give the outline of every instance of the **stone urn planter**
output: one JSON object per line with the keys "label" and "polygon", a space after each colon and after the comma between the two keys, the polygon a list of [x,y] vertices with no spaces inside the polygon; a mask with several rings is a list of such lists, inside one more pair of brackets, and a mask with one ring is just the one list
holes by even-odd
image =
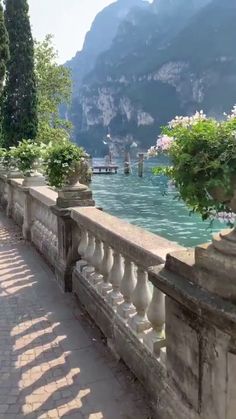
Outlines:
{"label": "stone urn planter", "polygon": [[74,169],[66,179],[65,184],[62,188],[58,190],[58,194],[57,205],[64,208],[66,207],[79,206],[94,206],[94,202],[92,199],[92,193],[88,186],[89,182],[90,184],[91,177],[88,165],[86,161],[79,161],[74,163]]}
{"label": "stone urn planter", "polygon": [[[218,234],[213,236],[213,243],[214,247],[223,253],[231,254],[236,256],[236,226],[232,229],[227,229]],[[231,183],[233,192],[231,194],[225,190],[221,187],[212,188],[209,192],[212,197],[216,202],[225,204],[231,209],[233,213],[236,213],[236,177],[234,176]]]}
{"label": "stone urn planter", "polygon": [[230,194],[230,193],[226,191],[223,187],[218,187],[212,188],[208,191],[210,195],[216,202],[221,203],[227,204],[227,205],[232,211],[232,212],[236,213],[236,176],[233,176],[231,181],[231,185],[233,193]]}
{"label": "stone urn planter", "polygon": [[23,186],[26,187],[36,186],[40,186],[45,184],[43,176],[38,171],[40,159],[42,158],[42,145],[38,144],[31,140],[22,140],[17,147],[13,147],[9,152],[7,156],[14,164],[22,174],[23,180]]}
{"label": "stone urn planter", "polygon": [[53,144],[45,154],[44,159],[45,172],[48,185],[58,191],[57,206],[63,208],[85,205],[86,206],[94,205],[92,198],[92,194],[87,185],[90,183],[91,177],[88,161],[87,162],[88,157],[83,148],[79,147],[70,141],[66,139],[58,144]]}
{"label": "stone urn planter", "polygon": [[35,162],[31,170],[27,173],[25,173],[22,185],[23,187],[27,187],[42,186],[46,185],[45,179],[43,175],[39,172],[39,161]]}
{"label": "stone urn planter", "polygon": [[[197,274],[196,277],[199,285],[227,300],[236,304],[236,227],[230,229],[226,229],[218,233],[213,235],[212,243],[208,243],[204,245],[197,246],[195,250],[195,265]],[[236,176],[232,180],[232,187],[233,193],[231,194],[227,192],[222,188],[213,188],[208,192],[216,202],[226,204],[233,213],[236,213]]]}
{"label": "stone urn planter", "polygon": [[8,179],[22,179],[23,177],[22,173],[18,170],[13,168],[6,169],[6,172],[5,172]]}
{"label": "stone urn planter", "polygon": [[6,175],[7,174],[7,170],[2,161],[0,161],[0,175]]}

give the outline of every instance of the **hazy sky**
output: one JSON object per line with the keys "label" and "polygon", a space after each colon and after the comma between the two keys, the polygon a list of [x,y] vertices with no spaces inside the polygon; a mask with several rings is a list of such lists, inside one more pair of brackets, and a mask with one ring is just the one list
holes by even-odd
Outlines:
{"label": "hazy sky", "polygon": [[55,45],[59,53],[59,59],[61,63],[73,57],[77,51],[81,49],[86,32],[88,31],[94,18],[99,11],[106,6],[115,0],[28,0],[30,8],[31,22],[34,37],[40,40],[44,38],[46,34],[52,33],[55,37]]}

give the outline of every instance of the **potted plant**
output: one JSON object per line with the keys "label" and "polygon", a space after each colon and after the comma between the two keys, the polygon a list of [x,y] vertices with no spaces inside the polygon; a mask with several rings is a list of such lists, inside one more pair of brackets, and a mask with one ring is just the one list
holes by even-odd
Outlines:
{"label": "potted plant", "polygon": [[58,190],[57,206],[64,208],[82,205],[87,206],[94,205],[94,201],[92,199],[92,194],[86,185],[91,181],[91,172],[87,161],[88,156],[83,149],[72,143],[68,139],[60,143],[52,145],[46,152],[44,160],[45,172],[48,184]]}
{"label": "potted plant", "polygon": [[0,148],[0,174],[6,174],[6,167],[4,163],[4,161],[6,154],[6,149],[2,148]]}
{"label": "potted plant", "polygon": [[42,155],[42,146],[30,140],[24,140],[19,143],[18,147],[12,149],[11,153],[15,161],[17,167],[24,177],[23,186],[40,186],[45,184],[44,177],[38,172],[39,162]]}
{"label": "potted plant", "polygon": [[5,173],[6,174],[8,178],[21,178],[22,176],[17,167],[16,162],[14,155],[15,147],[12,147],[8,149],[2,149],[1,154],[2,155],[1,160],[2,167],[3,169],[3,173]]}
{"label": "potted plant", "polygon": [[162,134],[158,137],[157,144],[148,151],[150,156],[166,153],[170,159],[170,165],[167,167],[156,167],[153,173],[167,175],[174,183],[179,193],[180,198],[185,202],[192,212],[197,212],[201,214],[203,220],[223,217],[232,224],[235,218],[233,212],[236,212],[236,107],[230,115],[220,122],[212,118],[207,118],[202,111],[197,113],[191,117],[177,117],[162,129]]}
{"label": "potted plant", "polygon": [[45,172],[47,179],[49,185],[59,190],[64,189],[75,186],[79,182],[83,183],[88,184],[91,178],[90,170],[87,161],[87,156],[83,148],[79,147],[67,140],[63,142],[50,146],[45,155],[44,162]]}

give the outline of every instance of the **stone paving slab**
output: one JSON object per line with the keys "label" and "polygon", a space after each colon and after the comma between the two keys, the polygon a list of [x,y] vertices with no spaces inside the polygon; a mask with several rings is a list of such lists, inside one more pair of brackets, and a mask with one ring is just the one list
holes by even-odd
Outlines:
{"label": "stone paving slab", "polygon": [[123,364],[116,362],[103,343],[101,334],[79,307],[73,295],[64,295],[58,288],[51,271],[31,245],[23,241],[19,229],[0,211],[0,419],[26,418],[33,419],[55,418],[84,419],[151,419],[151,415],[146,403],[141,387]]}

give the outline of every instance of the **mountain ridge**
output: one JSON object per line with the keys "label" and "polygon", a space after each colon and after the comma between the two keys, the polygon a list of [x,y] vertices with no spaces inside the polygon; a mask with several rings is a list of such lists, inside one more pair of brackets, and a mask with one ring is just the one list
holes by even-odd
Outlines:
{"label": "mountain ridge", "polygon": [[99,54],[109,48],[113,39],[115,36],[119,25],[133,7],[145,4],[143,0],[119,0],[105,7],[103,10],[98,13],[94,20],[90,29],[86,34],[82,50],[76,53],[76,55],[70,60],[65,63],[65,66],[71,69],[72,73],[72,78],[75,92],[79,88],[85,75],[92,71],[94,65]]}
{"label": "mountain ridge", "polygon": [[233,0],[226,0],[223,5],[221,0],[178,0],[178,7],[182,5],[181,16],[175,0],[174,9],[171,9],[172,1],[160,0],[144,7],[131,8],[119,24],[109,47],[98,54],[92,69],[85,74],[78,89],[74,91],[74,97],[70,114],[75,126],[75,140],[83,145],[94,154],[104,154],[106,150],[102,140],[109,132],[112,136],[117,153],[121,153],[126,146],[134,141],[138,143],[140,149],[145,149],[154,142],[160,130],[160,126],[166,123],[177,114],[189,114],[203,108],[211,115],[219,116],[230,109],[234,103],[236,95],[236,54],[234,46],[236,10],[236,5]]}

